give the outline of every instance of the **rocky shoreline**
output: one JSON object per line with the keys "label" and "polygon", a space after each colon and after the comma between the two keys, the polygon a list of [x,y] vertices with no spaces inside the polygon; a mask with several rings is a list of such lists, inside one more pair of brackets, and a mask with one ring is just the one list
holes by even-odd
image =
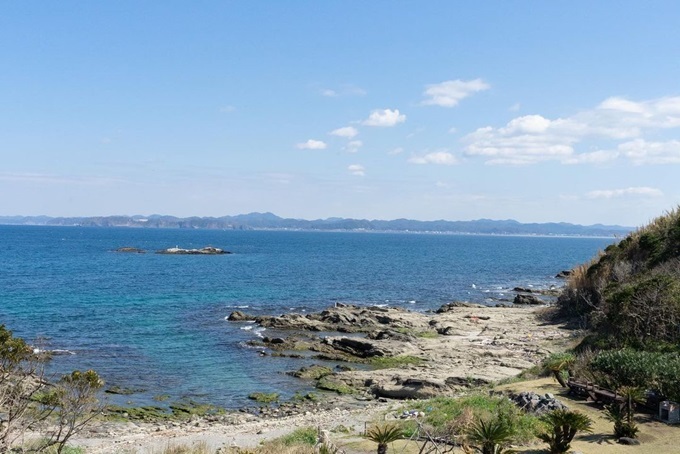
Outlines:
{"label": "rocky shoreline", "polygon": [[[394,307],[362,306],[339,304],[318,313],[252,317],[241,312],[234,312],[227,318],[234,323],[252,322],[276,334],[249,344],[260,348],[258,354],[300,358],[301,368],[290,374],[314,382],[315,388],[371,398],[414,399],[454,394],[467,387],[493,382],[514,376],[540,362],[549,352],[547,344],[564,339],[568,334],[558,328],[537,323],[535,311],[525,307],[490,307],[467,303],[448,303],[433,313],[420,313]],[[335,362],[335,367],[323,366],[313,361]]]}
{"label": "rocky shoreline", "polygon": [[288,373],[308,382],[319,391],[299,395],[287,402],[279,402],[273,395],[251,407],[229,412],[208,410],[204,412],[187,411],[170,417],[119,411],[116,418],[97,424],[79,437],[77,443],[92,452],[109,452],[113,447],[134,446],[137,452],[149,452],[171,438],[186,443],[195,440],[207,440],[211,447],[230,446],[254,446],[261,440],[280,436],[293,428],[308,425],[329,427],[340,424],[360,426],[388,410],[402,405],[401,400],[458,395],[469,388],[482,386],[515,376],[536,365],[552,351],[563,349],[573,333],[561,327],[545,323],[539,317],[542,308],[534,305],[510,307],[491,307],[468,303],[449,303],[430,313],[414,312],[394,307],[363,306],[339,304],[318,313],[255,317],[241,312],[233,312],[228,318],[233,324],[254,323],[268,329],[269,337],[251,341],[254,355],[286,356],[299,359],[300,367]]}

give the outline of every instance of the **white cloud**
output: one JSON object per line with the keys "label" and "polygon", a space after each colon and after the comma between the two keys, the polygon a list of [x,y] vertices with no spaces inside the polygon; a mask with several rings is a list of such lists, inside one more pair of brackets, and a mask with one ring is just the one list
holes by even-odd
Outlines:
{"label": "white cloud", "polygon": [[353,164],[348,166],[348,170],[352,175],[359,176],[365,176],[365,168],[361,165],[357,164]]}
{"label": "white cloud", "polygon": [[355,141],[350,141],[345,148],[348,153],[355,153],[359,151],[363,144],[363,142],[359,140],[353,140]]}
{"label": "white cloud", "polygon": [[322,89],[321,92],[322,96],[331,97],[335,97],[339,96],[337,92],[335,90],[329,89]]}
{"label": "white cloud", "polygon": [[458,129],[455,127],[451,127],[450,129],[449,127],[448,133],[450,134],[454,134],[458,132]]}
{"label": "white cloud", "polygon": [[521,105],[519,102],[514,104],[508,108],[509,111],[514,112],[518,111],[521,109]]}
{"label": "white cloud", "polygon": [[219,108],[219,112],[222,113],[230,113],[235,111],[236,109],[236,107],[232,105],[227,105]]}
{"label": "white cloud", "polygon": [[355,128],[351,126],[348,126],[344,127],[338,128],[328,133],[331,135],[342,137],[350,139],[358,135],[358,130]]}
{"label": "white cloud", "polygon": [[648,187],[628,187],[630,188],[605,190],[597,190],[586,193],[587,198],[596,199],[600,198],[605,199],[636,196],[637,197],[659,197],[663,196],[663,192],[659,189]]}
{"label": "white cloud", "polygon": [[489,85],[480,79],[475,79],[470,81],[456,80],[451,80],[436,84],[427,85],[423,94],[426,98],[422,103],[426,105],[435,105],[445,107],[454,107],[463,99],[477,92],[489,89]]}
{"label": "white cloud", "polygon": [[299,143],[295,146],[299,149],[320,150],[326,149],[327,148],[327,144],[322,141],[311,139],[310,139],[305,142],[301,143]]}
{"label": "white cloud", "polygon": [[374,110],[367,119],[361,123],[368,126],[387,127],[392,127],[400,123],[404,123],[406,119],[406,115],[400,113],[398,109],[393,110],[388,109]]}
{"label": "white cloud", "polygon": [[404,151],[405,150],[401,147],[398,147],[388,151],[388,155],[398,155],[403,153]]}
{"label": "white cloud", "polygon": [[449,152],[445,151],[438,151],[432,152],[422,155],[412,157],[407,161],[414,164],[429,164],[448,165],[452,165],[457,164],[457,160],[454,155]]}
{"label": "white cloud", "polygon": [[[552,160],[567,164],[590,163],[600,163],[626,156],[635,163],[680,163],[679,143],[675,141],[665,142],[645,142],[641,137],[645,132],[663,129],[680,128],[680,97],[659,99],[637,102],[614,96],[605,100],[593,109],[583,111],[568,117],[551,119],[538,115],[527,115],[514,118],[504,126],[498,128],[489,126],[478,129],[463,138],[465,155],[485,157],[487,164],[531,164]],[[614,142],[613,151],[603,150],[579,153],[576,146],[588,140],[601,140]],[[628,141],[617,146],[616,142]]]}
{"label": "white cloud", "polygon": [[563,160],[563,164],[600,164],[617,159],[620,155],[619,151],[609,150],[596,150],[598,151],[575,154],[571,157]]}
{"label": "white cloud", "polygon": [[623,143],[618,146],[618,150],[632,161],[635,165],[648,164],[676,164],[680,163],[680,141],[675,140],[664,142],[649,142],[642,139],[635,140]]}

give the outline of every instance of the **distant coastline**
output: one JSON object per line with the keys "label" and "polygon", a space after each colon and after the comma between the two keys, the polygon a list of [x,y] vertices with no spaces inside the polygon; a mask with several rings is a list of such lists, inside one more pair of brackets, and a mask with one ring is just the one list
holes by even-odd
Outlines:
{"label": "distant coastline", "polygon": [[568,223],[523,223],[513,220],[496,220],[484,219],[468,221],[422,221],[405,219],[387,220],[376,220],[337,218],[310,220],[283,218],[271,213],[252,213],[240,215],[217,217],[191,217],[183,218],[162,215],[140,216],[53,217],[43,216],[0,216],[0,225],[64,226],[104,227],[204,229],[223,230],[268,230],[313,231],[396,233],[461,234],[528,236],[610,237],[623,236],[634,230],[632,227],[596,224],[587,226]]}

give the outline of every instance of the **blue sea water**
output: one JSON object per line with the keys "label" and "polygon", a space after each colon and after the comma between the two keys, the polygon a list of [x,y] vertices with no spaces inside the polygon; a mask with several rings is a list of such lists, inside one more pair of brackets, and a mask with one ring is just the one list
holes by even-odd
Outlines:
{"label": "blue sea water", "polygon": [[[135,394],[116,399],[136,404],[154,404],[153,396],[166,395],[229,407],[244,405],[246,395],[253,391],[280,392],[285,396],[307,385],[282,373],[313,362],[286,358],[261,357],[244,343],[262,334],[253,326],[224,320],[234,309],[257,315],[319,310],[338,302],[361,304],[386,304],[424,311],[454,300],[495,303],[496,299],[512,298],[512,287],[561,285],[555,274],[585,261],[615,240],[610,238],[578,238],[370,233],[101,228],[24,226],[0,226],[0,322],[31,342],[51,350],[71,352],[55,356],[50,367],[53,374],[91,367],[100,373],[109,385],[139,390]],[[114,248],[132,246],[152,251],[169,247],[202,247],[208,245],[224,248],[235,254],[214,256],[190,256],[114,253]]]}

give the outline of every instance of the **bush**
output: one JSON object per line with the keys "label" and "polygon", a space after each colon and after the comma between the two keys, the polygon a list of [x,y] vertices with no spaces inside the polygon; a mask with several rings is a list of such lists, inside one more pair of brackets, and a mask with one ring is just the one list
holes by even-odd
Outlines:
{"label": "bush", "polygon": [[611,388],[617,389],[623,386],[639,387],[656,391],[662,395],[673,400],[680,400],[680,383],[677,379],[680,374],[680,354],[675,353],[648,352],[625,349],[624,350],[606,351],[599,353],[592,362],[591,366],[594,371],[605,375],[608,383],[597,383]]}

